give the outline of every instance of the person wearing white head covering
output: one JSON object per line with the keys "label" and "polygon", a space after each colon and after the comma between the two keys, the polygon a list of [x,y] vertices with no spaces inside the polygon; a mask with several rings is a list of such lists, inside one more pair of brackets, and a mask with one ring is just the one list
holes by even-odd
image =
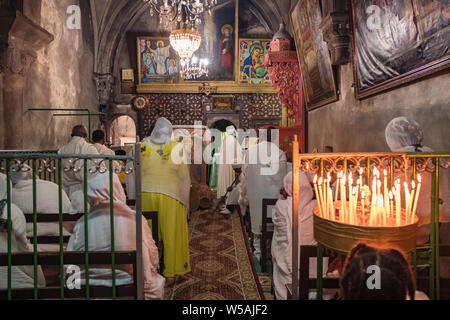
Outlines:
{"label": "person wearing white head covering", "polygon": [[[11,180],[13,184],[12,195],[12,200],[24,213],[28,214],[33,213],[33,184],[32,169],[26,165],[19,169],[17,166],[13,166],[11,174]],[[59,213],[59,189],[58,185],[50,181],[41,180],[36,177],[36,211],[41,214],[52,214]],[[59,222],[51,223],[37,223],[37,236],[59,236]],[[62,207],[61,209],[63,214],[68,214],[72,212],[72,205],[66,193],[62,189]],[[59,251],[59,244],[38,244],[39,251]],[[69,236],[74,223],[63,223],[63,236]],[[27,237],[33,237],[33,223],[27,223]]]}
{"label": "person wearing white head covering", "polygon": [[158,211],[158,223],[160,238],[162,243],[164,262],[163,273],[166,278],[170,278],[190,272],[189,247],[187,217],[190,195],[190,176],[187,164],[186,153],[182,143],[172,142],[172,125],[166,118],[159,118],[156,122],[155,127],[149,138],[144,139],[142,155],[142,201],[143,211]]}
{"label": "person wearing white head covering", "polygon": [[[12,225],[11,242],[11,250],[13,254],[22,253],[30,253],[34,251],[26,236],[26,222],[25,217],[21,210],[13,203],[11,205],[11,221]],[[0,252],[4,254],[8,253],[8,238],[6,222],[7,220],[7,185],[6,176],[0,173],[0,220],[2,226],[0,228]],[[12,289],[34,288],[34,266],[12,266]],[[6,290],[8,285],[7,281],[8,275],[8,268],[6,267],[0,267],[0,289]],[[45,287],[46,284],[43,272],[41,266],[38,266],[38,287]]]}
{"label": "person wearing white head covering", "polygon": [[[81,125],[73,127],[72,133],[72,137],[69,143],[59,149],[58,154],[93,155],[99,155],[97,149],[91,144],[86,141],[87,137],[87,131],[85,127]],[[83,178],[84,174],[83,165],[83,160],[80,160],[75,163],[75,167],[82,169],[77,171],[71,170],[68,171],[62,170],[62,185],[64,190],[69,197],[70,198],[74,192],[83,190]],[[62,159],[62,168],[70,167],[69,159]],[[96,165],[94,160],[88,160],[88,169]],[[96,174],[92,174],[88,172],[88,179],[92,178]]]}
{"label": "person wearing white head covering", "polygon": [[[236,130],[234,126],[228,126],[226,129],[226,133],[221,145],[218,172],[217,196],[219,199],[223,197],[236,179],[237,175],[234,169],[238,169],[242,166],[243,152],[241,146],[238,141],[236,135]],[[226,203],[227,206],[238,205],[239,195],[239,190],[236,186],[228,195]],[[232,214],[226,207],[222,207],[221,213],[226,214]]]}
{"label": "person wearing white head covering", "polygon": [[[89,181],[87,194],[91,209],[88,218],[88,239],[90,252],[111,250],[110,207],[110,188],[109,173],[98,175]],[[118,176],[113,173],[114,227],[115,252],[136,250],[136,213],[126,205],[126,197]],[[165,279],[158,272],[159,261],[158,250],[153,240],[151,230],[142,216],[142,224],[144,291],[144,297],[149,300],[162,299],[164,290]],[[110,266],[96,266],[89,269],[90,286],[112,286],[112,271]],[[84,251],[85,247],[84,218],[81,218],[75,226],[73,235],[71,236],[66,251]],[[116,265],[116,285],[120,286],[134,283],[132,267],[128,265]],[[80,275],[82,285],[85,285],[85,275],[83,269]]]}
{"label": "person wearing white head covering", "polygon": [[279,192],[283,185],[283,180],[287,173],[287,163],[286,154],[275,144],[278,137],[274,128],[270,128],[261,134],[259,144],[249,146],[248,157],[244,166],[245,170],[245,176],[247,183],[247,191],[249,203],[252,232],[254,236],[254,240],[253,245],[255,249],[254,255],[258,260],[260,257],[260,239],[262,223],[262,203],[263,199],[277,199],[279,196]]}
{"label": "person wearing white head covering", "polygon": [[[271,248],[273,267],[273,278],[276,298],[279,300],[287,300],[287,294],[286,284],[292,283],[292,205],[293,175],[290,171],[285,177],[283,182],[284,186],[284,191],[288,197],[278,200],[272,212],[272,219],[274,226],[274,231]],[[317,245],[313,233],[313,210],[317,205],[317,201],[313,200],[314,194],[309,179],[305,173],[299,173],[300,192],[298,213],[299,233],[299,258],[300,256],[300,245]],[[311,259],[309,272],[311,278],[317,277],[317,259]],[[327,272],[328,258],[324,258],[324,264],[323,275]]]}
{"label": "person wearing white head covering", "polygon": [[[420,126],[416,121],[403,117],[399,117],[394,119],[387,125],[385,133],[387,143],[392,152],[405,153],[433,153],[434,151],[430,148],[422,145],[424,135]],[[423,245],[429,242],[430,228],[431,189],[431,173],[425,172],[421,173],[422,179],[422,186],[418,202],[417,214],[419,218],[419,230],[417,240],[417,245]],[[443,201],[439,207],[439,221],[442,223],[450,222],[450,178],[447,171],[446,173],[443,169],[440,173],[439,196]],[[403,184],[404,174],[396,174],[396,179],[400,179]],[[441,234],[441,240],[447,235]]]}

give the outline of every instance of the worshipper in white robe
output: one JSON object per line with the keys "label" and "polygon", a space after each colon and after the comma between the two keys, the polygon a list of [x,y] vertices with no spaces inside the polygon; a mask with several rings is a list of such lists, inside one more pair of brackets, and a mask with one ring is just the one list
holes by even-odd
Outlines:
{"label": "worshipper in white robe", "polygon": [[285,153],[273,142],[277,141],[278,137],[274,128],[268,128],[267,132],[260,135],[260,143],[250,146],[248,154],[248,165],[246,164],[245,176],[247,183],[247,190],[249,202],[250,213],[252,232],[254,236],[253,248],[255,249],[254,254],[255,258],[260,259],[261,252],[260,247],[260,240],[262,221],[262,199],[278,199],[280,190],[283,185],[283,180],[287,173],[287,161]]}
{"label": "worshipper in white robe", "polygon": [[[407,153],[433,153],[434,151],[430,148],[422,145],[424,135],[420,126],[416,121],[403,117],[399,117],[394,119],[387,125],[385,133],[387,144],[392,152]],[[416,241],[418,246],[425,245],[430,242],[430,212],[431,204],[432,174],[428,172],[421,172],[422,182],[421,190],[418,201],[417,214],[419,218],[419,228]],[[450,170],[441,170],[439,174],[439,197],[442,201],[439,206],[440,238],[440,244],[450,244]],[[440,269],[441,277],[450,278],[450,258],[446,257],[440,257]],[[395,178],[400,179],[402,184],[404,180],[404,173],[398,173]]]}
{"label": "worshipper in white robe", "polygon": [[[104,131],[100,130],[97,130],[92,133],[92,137],[93,145],[96,149],[99,154],[101,155],[105,155],[114,156],[116,155],[114,151],[109,148],[105,145],[106,141],[105,139],[105,135]],[[116,161],[113,161],[113,170],[118,170],[122,167],[121,166],[120,162]],[[106,164],[109,168],[109,161],[106,161]]]}
{"label": "worshipper in white robe", "polygon": [[[12,200],[21,210],[25,214],[33,213],[33,187],[32,170],[28,165],[24,165],[21,169],[14,167],[11,173],[11,180],[13,184],[12,193]],[[55,214],[59,213],[59,188],[57,184],[49,181],[41,180],[36,177],[36,211],[40,214]],[[37,223],[37,236],[59,236],[59,222],[52,223]],[[73,211],[71,203],[66,193],[62,189],[62,214],[69,214]],[[38,244],[38,251],[59,251],[59,244]],[[70,236],[74,225],[73,223],[63,223],[63,236]],[[27,235],[29,238],[33,237],[33,223],[27,223],[26,228]]]}
{"label": "worshipper in white robe", "polygon": [[[11,250],[13,254],[22,253],[33,253],[33,248],[26,236],[26,222],[24,214],[22,212],[15,204],[11,203],[11,222],[12,226],[11,241]],[[0,173],[0,253],[7,254],[8,252],[7,216],[7,185],[6,176]],[[12,266],[11,270],[12,280],[11,285],[13,289],[34,288],[34,266]],[[8,288],[8,268],[6,267],[0,267],[0,289],[5,290]],[[41,266],[38,266],[38,287],[45,287],[46,284],[43,272]]]}
{"label": "worshipper in white robe", "polygon": [[[92,209],[88,217],[88,239],[90,252],[111,250],[110,213],[110,188],[109,173],[97,176],[88,182],[88,198]],[[115,173],[113,177],[114,217],[114,238],[116,251],[131,251],[136,250],[136,213],[127,206],[125,194],[119,179]],[[163,298],[165,279],[158,272],[159,263],[158,250],[153,240],[151,230],[142,216],[142,224],[144,292],[145,299],[152,300]],[[112,271],[110,266],[96,266],[89,269],[90,286],[112,286]],[[78,221],[68,244],[67,251],[85,251],[84,218]],[[132,266],[116,265],[116,286],[133,284]],[[81,285],[85,284],[84,269],[81,273]]]}
{"label": "worshipper in white robe", "polygon": [[[284,199],[278,200],[272,212],[272,219],[274,226],[274,231],[271,248],[273,267],[273,278],[276,298],[279,300],[287,300],[287,294],[286,284],[292,283],[292,204],[293,176],[291,171],[284,179],[284,190],[288,196]],[[300,259],[300,245],[317,245],[313,233],[313,210],[317,205],[317,201],[313,200],[314,194],[309,179],[305,173],[299,173],[300,192],[298,213],[299,233],[299,257]],[[317,277],[317,259],[315,258],[310,261],[309,273],[311,278]],[[328,258],[324,258],[323,269],[324,276],[328,266]],[[310,298],[315,296],[310,292]]]}
{"label": "worshipper in white robe", "polygon": [[[394,119],[387,125],[385,133],[386,137],[386,141],[391,151],[401,153],[433,153],[434,151],[430,148],[422,145],[424,135],[422,130],[417,122],[403,117],[399,117]],[[423,245],[429,241],[430,229],[431,188],[431,173],[425,172],[420,172],[422,179],[422,185],[418,203],[417,214],[419,218],[419,230],[417,240],[417,245]],[[442,224],[450,222],[450,179],[448,170],[440,170],[439,198],[443,200],[439,207],[439,220]],[[404,173],[396,174],[396,179],[400,179],[403,185]],[[447,236],[446,243],[450,243],[450,237],[446,234],[441,234],[441,241]]]}
{"label": "worshipper in white robe", "polygon": [[217,194],[218,200],[226,194],[227,190],[231,185],[235,179],[235,173],[233,169],[233,164],[242,164],[242,157],[243,159],[242,149],[236,137],[236,131],[233,125],[226,128],[226,135],[222,142],[220,149],[220,154],[218,174],[218,179]]}
{"label": "worshipper in white robe", "polygon": [[[72,137],[69,143],[59,149],[58,154],[93,155],[99,155],[97,149],[91,144],[86,141],[87,135],[87,131],[84,126],[78,125],[73,128],[72,133]],[[83,178],[84,174],[83,165],[83,160],[80,160],[75,163],[75,167],[80,169],[75,172],[74,170],[62,171],[62,186],[67,195],[71,198],[74,192],[83,190]],[[87,160],[88,168],[88,180],[97,174],[95,173],[90,173],[89,169],[96,166],[96,162],[99,161]],[[70,167],[69,159],[62,159],[62,169]]]}

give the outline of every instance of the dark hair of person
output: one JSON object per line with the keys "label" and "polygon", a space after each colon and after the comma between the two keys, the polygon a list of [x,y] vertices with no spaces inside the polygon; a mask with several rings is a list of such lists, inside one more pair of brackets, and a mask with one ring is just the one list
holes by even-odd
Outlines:
{"label": "dark hair of person", "polygon": [[269,142],[273,142],[273,140],[271,140],[275,137],[273,135],[272,137],[273,130],[278,130],[273,126],[271,126],[267,128],[267,141]]}
{"label": "dark hair of person", "polygon": [[84,125],[78,125],[74,127],[73,127],[71,136],[74,137],[79,137],[87,139],[87,131]]}
{"label": "dark hair of person", "polygon": [[121,150],[122,149],[118,150],[115,150],[115,155],[118,156],[126,156],[127,154],[125,150]]}
{"label": "dark hair of person", "polygon": [[105,134],[104,131],[100,130],[97,130],[92,133],[92,141],[95,143],[103,142],[105,138]]}
{"label": "dark hair of person", "polygon": [[[410,299],[414,301],[415,295],[415,283],[414,276],[405,254],[400,250],[393,248],[385,248],[363,243],[358,243],[351,251],[347,257],[340,283],[342,299],[347,300],[406,300],[408,294]],[[380,277],[380,288],[370,289],[367,283],[367,279],[373,275],[367,272],[367,268],[371,266],[378,266],[381,272]]]}

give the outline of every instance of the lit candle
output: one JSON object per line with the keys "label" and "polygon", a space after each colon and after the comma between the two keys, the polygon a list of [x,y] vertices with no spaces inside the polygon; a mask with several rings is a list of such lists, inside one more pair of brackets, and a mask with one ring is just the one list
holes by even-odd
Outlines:
{"label": "lit candle", "polygon": [[409,218],[410,207],[411,205],[410,201],[411,199],[409,191],[408,185],[405,181],[404,183],[405,197],[405,222],[407,222]]}
{"label": "lit candle", "polygon": [[362,219],[363,223],[361,224],[366,224],[364,223],[365,219],[365,192],[363,191],[361,192],[361,196],[362,212]]}
{"label": "lit candle", "polygon": [[[392,191],[389,191],[390,206],[389,207],[389,218],[391,219],[392,216],[394,212],[393,195]],[[393,226],[393,223],[392,224]]]}
{"label": "lit candle", "polygon": [[396,215],[396,225],[399,226],[400,226],[401,222],[401,206],[400,187],[400,182],[398,179],[396,182],[395,193],[395,197]]}
{"label": "lit candle", "polygon": [[421,186],[421,178],[420,173],[417,178],[418,178],[418,183],[417,190],[415,194],[415,197],[413,206],[412,215],[410,223],[412,224],[414,221],[414,217],[415,219],[418,203],[418,199],[420,194]]}
{"label": "lit candle", "polygon": [[338,198],[339,189],[341,177],[342,172],[339,172],[337,176],[336,189],[335,198],[335,202],[337,202]]}
{"label": "lit candle", "polygon": [[406,221],[407,223],[412,220],[413,212],[414,198],[415,200],[416,185],[414,181],[412,181],[411,184],[411,188],[412,188],[410,197],[409,214]]}
{"label": "lit candle", "polygon": [[359,175],[360,175],[359,180],[359,185],[361,191],[363,187],[363,179],[364,169],[362,168],[360,168]]}
{"label": "lit candle", "polygon": [[387,172],[388,171],[384,170],[384,184],[383,188],[384,198],[384,207],[387,214],[389,211],[389,196],[388,191],[389,193],[387,182]]}
{"label": "lit candle", "polygon": [[341,205],[340,220],[341,222],[345,222],[346,201],[346,176],[343,174],[341,181]]}
{"label": "lit candle", "polygon": [[316,195],[316,196],[318,203],[319,210],[321,218],[322,216],[323,218],[322,207],[322,206],[320,194],[318,190],[317,181],[318,177],[319,176],[315,175],[314,180],[313,182]]}
{"label": "lit candle", "polygon": [[374,221],[377,201],[376,184],[376,180],[374,179],[372,186],[372,197],[370,213],[370,226],[372,226]]}
{"label": "lit candle", "polygon": [[329,206],[330,210],[329,215],[331,220],[334,221],[335,221],[335,216],[334,205],[332,199],[333,199],[332,195],[332,191],[330,187],[329,190],[328,188],[329,196],[328,198],[330,203]]}

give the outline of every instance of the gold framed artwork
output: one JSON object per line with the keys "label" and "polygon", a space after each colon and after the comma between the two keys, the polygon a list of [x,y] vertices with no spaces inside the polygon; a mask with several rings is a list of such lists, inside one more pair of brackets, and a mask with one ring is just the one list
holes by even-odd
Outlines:
{"label": "gold framed artwork", "polygon": [[333,102],[338,101],[338,95],[330,57],[327,44],[323,39],[322,31],[320,29],[320,25],[322,21],[322,17],[319,0],[296,0],[295,4],[291,12],[291,19],[294,32],[294,36],[303,80],[304,91],[308,110],[312,110]]}
{"label": "gold framed artwork", "polygon": [[[219,0],[218,5],[211,10],[211,15],[205,13],[203,21],[198,30],[202,37],[202,42],[200,47],[194,55],[200,59],[208,58],[209,62],[209,74],[195,80],[185,80],[181,77],[179,69],[179,59],[175,59],[173,49],[167,47],[168,38],[160,38],[138,37],[138,62],[139,76],[137,87],[137,93],[199,93],[201,87],[207,86],[217,88],[217,93],[221,94],[242,93],[276,93],[264,71],[255,58],[250,81],[246,78],[241,81],[241,63],[239,31],[239,0]],[[164,67],[151,73],[152,53],[158,51],[150,51],[150,55],[144,51],[144,40],[156,41],[156,43],[150,43],[152,50],[159,50],[160,54],[154,63]],[[172,72],[167,71],[171,65],[168,59],[172,59]],[[268,39],[260,40],[241,39],[245,41],[265,41]],[[163,41],[162,47],[155,47],[159,41]],[[258,60],[262,54],[258,52]],[[165,56],[166,62],[162,61]],[[259,80],[258,75],[263,77]]]}
{"label": "gold framed artwork", "polygon": [[215,112],[234,112],[235,110],[235,102],[234,104],[235,97],[232,95],[218,95],[212,97],[212,111]]}

